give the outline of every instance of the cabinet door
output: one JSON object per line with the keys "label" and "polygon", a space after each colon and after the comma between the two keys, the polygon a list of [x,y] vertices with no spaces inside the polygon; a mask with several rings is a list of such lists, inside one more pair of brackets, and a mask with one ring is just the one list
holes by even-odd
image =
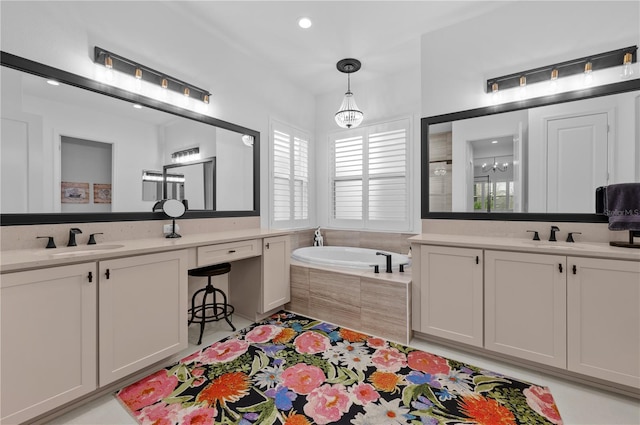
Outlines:
{"label": "cabinet door", "polygon": [[263,277],[260,307],[259,313],[265,313],[275,308],[282,306],[290,301],[290,247],[289,236],[268,237],[263,240]]}
{"label": "cabinet door", "polygon": [[420,264],[421,306],[421,332],[481,347],[483,343],[483,281],[482,250],[478,249],[457,248],[422,245],[420,252]]}
{"label": "cabinet door", "polygon": [[187,347],[187,252],[183,250],[104,261],[99,263],[100,278],[99,289],[99,316],[100,320],[99,341],[100,366],[99,385],[103,386],[163,359]]}
{"label": "cabinet door", "polygon": [[96,263],[83,264],[4,274],[0,282],[1,348],[1,423],[21,423],[96,389]]}
{"label": "cabinet door", "polygon": [[566,257],[562,256],[490,251],[485,251],[485,345],[487,349],[562,368],[566,367]]}
{"label": "cabinet door", "polygon": [[635,387],[640,389],[640,262],[608,260],[569,257],[568,288],[568,366],[569,370]]}

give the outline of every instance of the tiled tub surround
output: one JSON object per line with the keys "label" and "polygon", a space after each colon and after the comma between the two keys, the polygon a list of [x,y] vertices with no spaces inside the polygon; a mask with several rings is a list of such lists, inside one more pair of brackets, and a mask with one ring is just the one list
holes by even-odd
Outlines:
{"label": "tiled tub surround", "polygon": [[291,264],[291,302],[285,306],[288,310],[339,325],[348,327],[405,344],[409,343],[411,332],[411,276],[410,269],[403,273],[395,271],[389,274],[383,272],[376,274],[371,271],[366,271],[343,268],[333,268],[329,269],[310,265],[293,260]]}
{"label": "tiled tub surround", "polygon": [[[426,220],[425,229],[431,230],[410,239],[413,247],[412,320],[414,336],[549,373],[596,387],[640,398],[640,250],[614,247],[608,243],[612,235],[606,228],[594,223],[524,223],[471,221]],[[464,311],[450,321],[431,313],[453,298],[457,309]],[[551,224],[561,227],[556,242],[548,242]],[[573,244],[566,241],[567,232],[582,231]],[[526,230],[539,230],[541,241],[534,241]]]}

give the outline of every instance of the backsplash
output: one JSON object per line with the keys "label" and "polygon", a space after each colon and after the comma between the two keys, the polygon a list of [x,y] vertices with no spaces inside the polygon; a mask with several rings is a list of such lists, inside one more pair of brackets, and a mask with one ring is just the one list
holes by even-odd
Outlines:
{"label": "backsplash", "polygon": [[[343,246],[375,249],[405,254],[409,252],[410,245],[408,238],[415,235],[414,233],[395,233],[330,229],[320,228],[325,246]],[[291,246],[293,250],[299,247],[313,246],[314,233],[316,228],[294,231],[291,235]]]}
{"label": "backsplash", "polygon": [[592,242],[607,243],[611,241],[624,241],[628,239],[628,231],[609,231],[607,223],[556,222],[499,221],[489,220],[457,220],[435,219],[423,219],[422,224],[422,233],[486,236],[520,238],[532,238],[531,233],[527,233],[528,230],[538,231],[541,240],[548,240],[551,226],[555,225],[561,229],[556,234],[558,241],[564,241],[569,232],[582,232],[574,236],[575,242]]}
{"label": "backsplash", "polygon": [[[81,228],[82,233],[76,236],[77,244],[82,245],[86,244],[91,233],[104,233],[95,237],[98,244],[106,242],[163,237],[163,224],[171,224],[171,220],[153,220],[149,221],[129,221],[107,222],[75,223],[14,226],[0,226],[0,251],[19,249],[33,249],[46,246],[47,239],[37,239],[38,236],[53,236],[57,247],[66,247],[69,237],[69,229],[73,227]],[[180,228],[178,233],[183,235],[252,228],[260,228],[260,217],[227,217],[225,218],[195,219],[179,219],[175,222]]]}

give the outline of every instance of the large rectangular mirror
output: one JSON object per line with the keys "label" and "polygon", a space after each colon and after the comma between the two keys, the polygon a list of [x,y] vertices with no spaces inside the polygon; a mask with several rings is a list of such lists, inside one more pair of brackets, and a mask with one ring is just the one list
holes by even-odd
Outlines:
{"label": "large rectangular mirror", "polygon": [[595,188],[609,184],[637,181],[640,173],[639,156],[640,80],[631,80],[580,91],[560,94],[422,119],[422,196],[423,218],[568,221],[606,221],[606,217],[595,215]]}
{"label": "large rectangular mirror", "polygon": [[[174,153],[197,148],[199,157],[208,159],[215,167],[202,166],[199,172],[186,167],[181,174],[190,181],[183,185],[190,208],[185,218],[259,215],[259,133],[248,129],[126,91],[2,52],[1,76],[2,81],[1,200],[2,225],[19,224],[158,219],[165,218],[160,214],[151,212],[157,196],[149,196],[151,192],[159,193],[149,185],[150,170],[156,170],[161,177],[166,166],[177,172]],[[48,80],[56,80],[60,85],[47,84]]]}

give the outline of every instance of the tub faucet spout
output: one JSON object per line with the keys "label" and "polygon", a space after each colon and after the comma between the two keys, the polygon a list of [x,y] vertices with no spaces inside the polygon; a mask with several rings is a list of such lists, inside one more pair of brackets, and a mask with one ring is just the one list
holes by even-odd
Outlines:
{"label": "tub faucet spout", "polygon": [[385,253],[381,252],[376,252],[376,255],[382,255],[386,257],[386,273],[392,273],[392,255],[390,254]]}

